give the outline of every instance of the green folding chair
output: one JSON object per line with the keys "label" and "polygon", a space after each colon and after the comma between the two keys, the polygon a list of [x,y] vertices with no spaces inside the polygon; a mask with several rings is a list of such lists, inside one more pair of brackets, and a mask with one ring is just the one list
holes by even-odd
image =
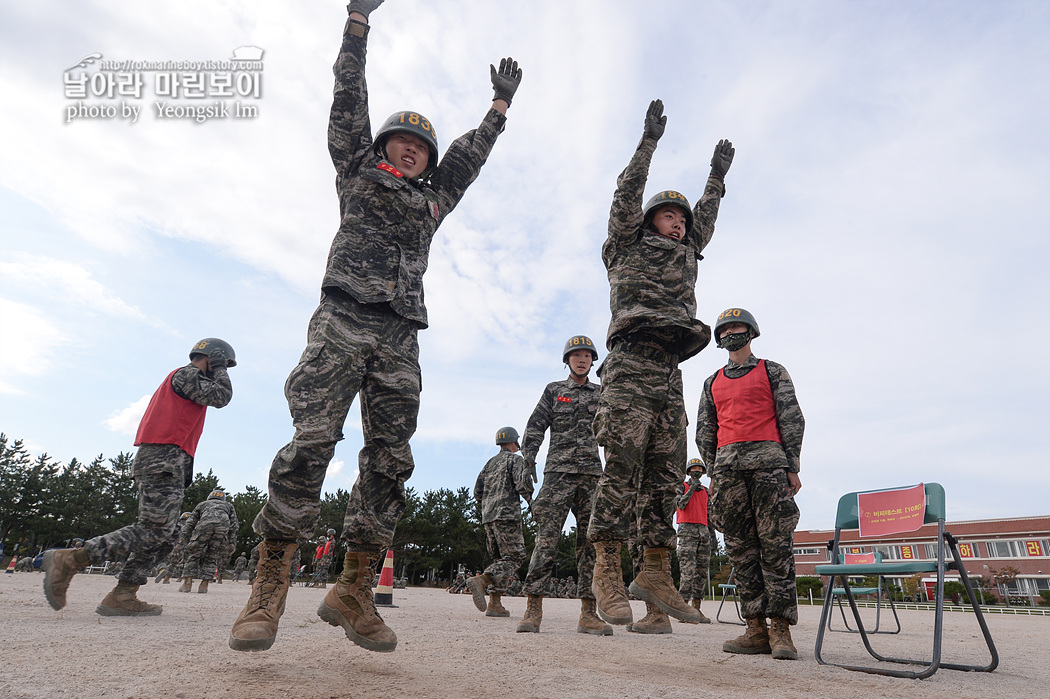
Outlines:
{"label": "green folding chair", "polygon": [[[718,585],[722,592],[721,602],[716,613],[716,620],[718,623],[739,625],[746,625],[740,610],[737,594],[737,585],[734,583],[735,567],[732,567],[727,582]],[[721,620],[720,615],[727,598],[731,594],[738,621],[728,620]]]}
{"label": "green folding chair", "polygon": [[[901,626],[888,584],[883,577],[878,577],[875,587],[865,587],[851,586],[850,590],[855,595],[876,595],[876,604],[875,623],[874,628],[868,633],[896,634],[901,632]],[[845,588],[836,587],[831,589],[831,594],[835,596],[835,603],[839,610],[845,629],[836,629],[832,627],[833,614],[828,617],[828,631],[855,633],[860,631],[852,628],[845,614],[845,610],[842,599],[845,595]],[[839,555],[839,562],[849,565],[857,565],[869,563],[882,563],[882,555],[879,551],[868,554],[856,554],[844,553]],[[881,613],[883,605],[883,591],[885,591],[887,600],[896,626],[895,630],[881,630]]]}
{"label": "green folding chair", "polygon": [[[828,593],[825,598],[813,653],[818,663],[866,673],[916,679],[931,677],[941,667],[957,670],[991,672],[998,666],[998,654],[962,560],[955,537],[945,530],[945,494],[941,484],[926,483],[925,488],[925,512],[923,524],[937,524],[936,561],[912,561],[864,564],[832,564],[816,566],[816,575],[829,576],[829,590],[835,587],[835,578],[839,580],[845,596],[852,610],[859,634],[868,653],[879,662],[922,666],[922,670],[914,671],[874,666],[863,666],[835,663],[824,660],[822,653],[825,633],[836,595]],[[849,576],[908,576],[917,573],[936,574],[935,599],[932,652],[929,659],[898,658],[876,652],[871,645],[870,632],[865,630],[849,581]],[[982,632],[991,661],[985,666],[941,662],[943,629],[945,572],[949,570],[957,571],[966,592],[968,601]],[[831,543],[833,560],[839,560],[839,544],[842,530],[860,529],[858,494],[885,493],[893,489],[849,493],[840,498],[837,509],[835,535]]]}

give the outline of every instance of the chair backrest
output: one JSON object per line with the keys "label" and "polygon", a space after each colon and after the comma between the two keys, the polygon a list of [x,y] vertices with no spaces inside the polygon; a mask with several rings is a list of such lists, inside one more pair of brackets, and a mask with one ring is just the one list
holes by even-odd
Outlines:
{"label": "chair backrest", "polygon": [[[859,529],[858,494],[882,492],[899,489],[899,487],[885,489],[853,492],[842,496],[839,501],[836,518],[836,529]],[[943,487],[937,483],[925,483],[925,490],[926,507],[925,511],[924,524],[936,523],[946,518],[945,511],[945,495]]]}

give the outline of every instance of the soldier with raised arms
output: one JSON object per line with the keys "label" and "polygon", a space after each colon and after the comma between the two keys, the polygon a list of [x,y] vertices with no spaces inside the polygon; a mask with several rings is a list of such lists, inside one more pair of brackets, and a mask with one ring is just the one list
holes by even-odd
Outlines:
{"label": "soldier with raised arms", "polygon": [[[405,509],[405,483],[415,469],[409,442],[416,429],[421,384],[417,334],[428,325],[422,283],[434,234],[479,173],[507,120],[505,115],[522,76],[515,60],[508,57],[489,70],[495,97],[479,126],[454,141],[440,160],[436,125],[414,110],[395,111],[372,135],[365,75],[365,60],[370,15],[383,0],[351,0],[335,69],[335,86],[328,131],[329,149],[336,172],[341,221],[330,250],[319,305],[309,323],[307,346],[284,386],[295,431],[292,441],[278,452],[270,468],[268,501],[252,525],[262,539],[258,570],[248,602],[234,624],[228,643],[235,650],[260,651],[273,646],[288,590],[291,562],[299,539],[311,540],[320,511],[320,491],[351,403],[360,395],[364,447],[359,454],[359,474],[349,498],[341,536],[347,549],[343,571],[317,610],[323,620],[342,629],[351,641],[371,651],[393,652],[398,638],[376,611],[372,590],[373,563],[392,543],[395,526]],[[418,31],[416,17],[394,16],[397,31]]]}

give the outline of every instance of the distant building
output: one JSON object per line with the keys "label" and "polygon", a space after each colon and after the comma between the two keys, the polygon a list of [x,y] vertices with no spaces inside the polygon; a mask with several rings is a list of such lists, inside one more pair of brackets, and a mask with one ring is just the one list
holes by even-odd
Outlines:
{"label": "distant building", "polygon": [[[1001,596],[1005,592],[1018,597],[1038,597],[1040,591],[1050,590],[1050,516],[994,519],[946,522],[946,530],[956,537],[968,576],[985,578],[984,588]],[[928,524],[913,532],[882,538],[860,538],[857,530],[843,530],[840,539],[840,551],[862,553],[873,551],[882,553],[883,561],[936,560],[936,524]],[[797,530],[794,535],[794,557],[797,576],[814,576],[816,566],[831,561],[827,544],[835,535],[832,530]],[[1016,579],[1008,584],[1005,590],[995,585],[993,573],[1007,566],[1020,570]],[[955,571],[948,571],[946,580],[959,579]],[[902,579],[892,579],[893,584],[902,585]],[[929,590],[929,580],[924,579],[925,587]]]}

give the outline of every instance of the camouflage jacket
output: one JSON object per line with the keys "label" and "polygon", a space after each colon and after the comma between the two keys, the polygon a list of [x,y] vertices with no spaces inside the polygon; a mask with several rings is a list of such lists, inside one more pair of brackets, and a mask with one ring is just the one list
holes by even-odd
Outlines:
{"label": "camouflage jacket", "polygon": [[352,34],[351,29],[367,32],[367,26],[348,20],[334,72],[336,80],[328,133],[329,151],[337,173],[336,183],[340,204],[341,223],[331,247],[321,289],[340,289],[362,303],[387,303],[394,312],[424,328],[428,325],[422,281],[427,268],[430,245],[439,223],[451,212],[480,171],[507,118],[491,108],[478,128],[453,141],[425,184],[409,181],[375,154],[369,120],[365,68],[366,38]]}
{"label": "camouflage jacket", "polygon": [[210,497],[196,506],[184,524],[180,538],[184,542],[192,536],[192,531],[197,527],[204,524],[214,524],[218,529],[227,531],[227,541],[233,541],[236,537],[239,526],[238,519],[233,504],[222,499]]}
{"label": "camouflage jacket", "polygon": [[724,186],[718,178],[708,178],[702,198],[693,207],[693,226],[681,241],[675,241],[648,231],[643,227],[643,197],[651,159],[656,147],[656,140],[643,136],[630,162],[618,179],[610,215],[608,237],[601,250],[611,288],[610,305],[612,316],[606,345],[611,351],[617,339],[630,340],[654,331],[659,336],[671,336],[670,345],[663,348],[683,361],[697,353],[710,342],[710,328],[696,318],[695,286],[701,252],[711,240]]}
{"label": "camouflage jacket", "polygon": [[528,422],[522,442],[522,454],[527,461],[534,463],[538,452],[543,442],[546,430],[550,428],[551,438],[543,473],[556,472],[602,475],[602,467],[592,426],[599,398],[599,385],[588,381],[579,386],[571,377],[547,385]]}
{"label": "camouflage jacket", "polygon": [[533,484],[524,458],[519,454],[502,449],[499,453],[488,460],[479,475],[474,488],[474,498],[481,512],[483,525],[498,520],[521,520],[520,497],[531,503]]}
{"label": "camouflage jacket", "polygon": [[[750,470],[783,468],[790,472],[798,472],[800,468],[800,455],[805,425],[805,420],[797,400],[791,377],[783,366],[766,359],[765,365],[771,388],[781,443],[770,441],[740,442],[717,447],[718,416],[712,393],[712,384],[718,373],[712,374],[705,382],[699,405],[696,441],[702,459],[708,464],[712,464],[710,472],[713,478],[720,470]],[[759,360],[752,354],[741,366],[729,361],[724,370],[728,378],[739,378],[755,368]]]}

